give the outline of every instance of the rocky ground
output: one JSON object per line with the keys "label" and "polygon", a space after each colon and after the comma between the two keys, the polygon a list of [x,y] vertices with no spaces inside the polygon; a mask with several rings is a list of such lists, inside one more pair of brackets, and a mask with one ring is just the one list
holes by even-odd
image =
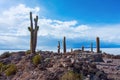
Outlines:
{"label": "rocky ground", "polygon": [[111,59],[103,58],[104,62],[99,63],[95,64],[97,65],[97,69],[98,67],[99,69],[104,71],[104,72],[108,74],[108,78],[110,78],[114,80],[120,80],[120,59]]}
{"label": "rocky ground", "polygon": [[[101,69],[104,68],[100,66],[100,64],[105,63],[103,57],[102,59],[102,54],[98,53],[97,53],[86,51],[83,52],[79,50],[75,50],[75,51],[64,54],[58,53],[60,54],[47,51],[40,51],[36,53],[41,56],[41,60],[39,64],[38,65],[34,65],[32,61],[32,58],[37,54],[25,54],[24,50],[23,52],[21,52],[11,53],[11,54],[7,56],[4,54],[0,56],[0,62],[6,65],[11,64],[15,64],[17,68],[17,72],[12,75],[8,76],[6,76],[5,71],[1,72],[0,73],[0,80],[70,80],[68,79],[62,79],[62,78],[67,72],[71,71],[75,73],[83,75],[82,76],[82,78],[78,80],[118,80],[112,77],[114,79],[109,79],[111,78],[107,71],[105,69]],[[79,79],[74,79],[77,80]],[[119,78],[117,79],[119,80]],[[119,76],[119,73],[118,74]]]}

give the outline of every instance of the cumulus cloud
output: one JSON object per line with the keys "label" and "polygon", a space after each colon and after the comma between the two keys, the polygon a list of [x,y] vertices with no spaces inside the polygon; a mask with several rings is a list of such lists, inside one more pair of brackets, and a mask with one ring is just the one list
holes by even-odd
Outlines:
{"label": "cumulus cloud", "polygon": [[22,48],[21,46],[25,45],[24,44],[29,42],[27,38],[25,38],[23,37],[29,35],[29,33],[27,29],[27,28],[29,25],[29,13],[31,10],[34,14],[32,15],[34,16],[39,13],[40,8],[38,7],[31,8],[26,6],[23,4],[18,4],[20,5],[10,7],[10,8],[1,12],[0,17],[0,44],[6,45],[6,48],[13,47],[17,48],[18,45],[18,48]]}
{"label": "cumulus cloud", "polygon": [[19,35],[17,36],[22,35],[27,35],[27,30],[26,29],[29,24],[29,13],[31,10],[34,14],[34,17],[36,13],[37,15],[40,9],[39,7],[32,8],[28,7],[24,6],[26,5],[20,4],[18,6],[14,6],[7,10],[3,11],[1,15],[0,16],[0,22],[1,26],[0,24],[1,31],[0,34],[5,35],[12,35],[10,36],[15,35]]}
{"label": "cumulus cloud", "polygon": [[[18,6],[14,6],[7,10],[3,11],[1,15],[0,16],[1,31],[0,33],[1,35],[14,36],[25,36],[29,35],[29,33],[27,29],[27,28],[29,25],[29,13],[31,10],[34,14],[33,13],[33,17],[40,12],[40,8],[38,7],[32,8],[28,7],[23,4],[19,4]],[[60,38],[64,36],[68,36],[66,37],[71,38],[77,37],[81,34],[78,35],[76,34],[80,32],[81,33],[88,29],[89,29],[89,27],[85,25],[81,25],[77,26],[75,25],[78,24],[76,20],[66,21],[55,20],[43,18],[39,18],[39,20],[38,24],[40,27],[39,36],[52,36],[56,38]]]}
{"label": "cumulus cloud", "polygon": [[[120,34],[119,27],[120,29],[120,24],[114,25],[108,25],[94,26],[94,27],[90,25],[84,24],[80,24],[76,21],[78,20],[63,21],[59,20],[56,19],[56,20],[45,18],[39,18],[38,25],[39,25],[39,29],[38,36],[41,37],[48,37],[56,39],[62,39],[64,35],[65,37],[66,35],[67,39],[72,39],[74,40],[79,39],[96,40],[94,39],[98,36],[100,37],[102,41],[109,42],[120,43],[119,40],[120,42],[119,32]],[[8,10],[3,10],[5,11],[1,12],[0,19],[0,44],[10,43],[15,44],[22,45],[17,47],[23,47],[24,42],[28,44],[25,46],[28,46],[29,42],[29,37],[28,37],[30,33],[29,32],[27,29],[28,26],[30,26],[29,16],[29,12],[32,11],[33,13],[33,17],[35,17],[35,15],[42,16],[40,15],[39,15],[41,8],[39,7],[33,7],[35,8],[28,7],[23,4],[18,4],[20,5],[10,7]],[[46,45],[45,45],[43,46],[48,46]]]}
{"label": "cumulus cloud", "polygon": [[102,41],[112,43],[120,44],[119,40],[120,42],[120,35],[119,37],[120,30],[119,32],[120,24],[114,24],[112,25],[107,25],[101,26],[91,27],[93,28],[89,31],[91,32],[87,32],[86,35],[89,35],[86,37],[92,38],[98,36],[100,37]]}
{"label": "cumulus cloud", "polygon": [[49,19],[40,19],[39,21],[40,29],[39,36],[51,36],[57,38],[62,38],[63,36],[67,36],[67,38],[75,38],[79,37],[83,35],[85,31],[90,29],[91,28],[86,25],[81,25],[77,26],[77,24],[78,24],[76,20],[68,21],[53,20]]}

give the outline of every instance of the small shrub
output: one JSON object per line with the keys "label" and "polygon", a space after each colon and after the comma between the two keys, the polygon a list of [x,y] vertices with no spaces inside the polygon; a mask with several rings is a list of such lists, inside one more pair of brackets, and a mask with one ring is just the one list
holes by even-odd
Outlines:
{"label": "small shrub", "polygon": [[72,71],[68,71],[68,72],[64,74],[61,78],[61,80],[82,80],[82,78],[81,74],[75,73]]}
{"label": "small shrub", "polygon": [[4,63],[0,62],[0,68],[2,68],[3,64]]}
{"label": "small shrub", "polygon": [[39,55],[35,55],[32,60],[33,62],[33,64],[38,65],[41,61],[41,56]]}
{"label": "small shrub", "polygon": [[5,71],[7,68],[7,66],[1,62],[0,63],[0,73]]}
{"label": "small shrub", "polygon": [[4,53],[0,55],[0,58],[6,58],[10,56],[11,54],[8,52],[4,52]]}
{"label": "small shrub", "polygon": [[5,72],[6,76],[9,76],[15,74],[17,71],[17,66],[16,68],[15,64],[10,64],[6,70]]}
{"label": "small shrub", "polygon": [[4,65],[1,61],[0,64],[0,72],[4,71],[3,70],[3,65]]}
{"label": "small shrub", "polygon": [[27,54],[31,54],[31,52],[32,51],[28,50],[24,53]]}

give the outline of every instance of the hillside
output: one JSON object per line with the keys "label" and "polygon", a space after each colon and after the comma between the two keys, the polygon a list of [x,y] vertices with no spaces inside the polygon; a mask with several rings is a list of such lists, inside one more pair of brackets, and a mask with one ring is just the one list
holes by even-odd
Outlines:
{"label": "hillside", "polygon": [[[103,71],[97,68],[95,62],[103,62],[102,55],[98,53],[99,54],[87,51],[82,52],[81,50],[76,50],[71,53],[70,52],[65,54],[57,53],[46,51],[40,51],[35,54],[26,54],[26,52],[22,51],[21,52],[7,53],[7,52],[1,55],[0,60],[2,66],[0,66],[1,70],[0,80],[102,80],[108,80],[107,78],[107,74]],[[39,58],[38,61],[34,62],[33,59],[36,55],[39,56],[40,60]],[[9,69],[12,69],[14,68],[16,69],[12,71]],[[7,68],[4,68],[5,67]]]}

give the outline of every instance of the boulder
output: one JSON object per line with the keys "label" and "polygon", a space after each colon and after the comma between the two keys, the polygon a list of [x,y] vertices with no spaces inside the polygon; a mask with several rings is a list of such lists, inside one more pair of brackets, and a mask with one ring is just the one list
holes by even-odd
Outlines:
{"label": "boulder", "polygon": [[90,60],[88,61],[95,62],[104,62],[104,61],[101,54],[93,54],[95,55],[91,55],[88,59]]}
{"label": "boulder", "polygon": [[94,79],[97,80],[107,80],[107,75],[103,72],[105,71],[100,71],[96,72]]}

